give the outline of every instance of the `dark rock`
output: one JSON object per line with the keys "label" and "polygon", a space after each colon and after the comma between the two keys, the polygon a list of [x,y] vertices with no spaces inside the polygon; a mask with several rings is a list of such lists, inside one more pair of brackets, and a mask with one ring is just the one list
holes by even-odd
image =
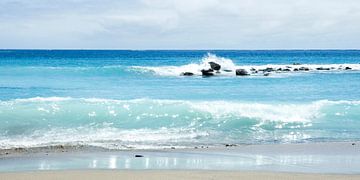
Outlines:
{"label": "dark rock", "polygon": [[293,63],[293,65],[302,65],[299,63]]}
{"label": "dark rock", "polygon": [[256,69],[254,68],[249,69],[252,71],[256,71]]}
{"label": "dark rock", "polygon": [[298,71],[300,70],[296,68],[292,71]]}
{"label": "dark rock", "polygon": [[239,76],[245,76],[249,75],[247,71],[244,69],[237,69],[236,71],[236,75]]}
{"label": "dark rock", "polygon": [[357,144],[353,143],[352,143],[353,146]]}
{"label": "dark rock", "polygon": [[232,70],[222,70],[225,72],[232,72]]}
{"label": "dark rock", "polygon": [[212,69],[217,71],[221,69],[221,65],[214,62],[209,62],[211,69]]}
{"label": "dark rock", "polygon": [[282,68],[278,68],[277,71],[282,71]]}
{"label": "dark rock", "polygon": [[345,70],[351,70],[353,68],[347,67],[345,67]]}
{"label": "dark rock", "polygon": [[171,147],[171,149],[175,149],[175,147]]}
{"label": "dark rock", "polygon": [[213,69],[207,69],[209,70],[202,69],[204,70],[201,70],[203,76],[213,76],[214,75],[213,71],[214,73]]}
{"label": "dark rock", "polygon": [[287,71],[288,72],[292,70],[285,68],[287,69],[282,69],[282,71]]}
{"label": "dark rock", "polygon": [[330,70],[330,68],[318,67],[320,68],[316,68],[316,70]]}
{"label": "dark rock", "polygon": [[264,73],[264,76],[269,76],[271,74],[269,73]]}
{"label": "dark rock", "polygon": [[184,72],[180,74],[182,75],[180,76],[193,76],[195,74],[191,72]]}
{"label": "dark rock", "polygon": [[236,144],[225,144],[225,147],[231,147],[238,146]]}
{"label": "dark rock", "polygon": [[137,155],[139,154],[135,155],[135,157],[145,157],[142,155]]}
{"label": "dark rock", "polygon": [[307,67],[302,67],[298,69],[301,71],[307,71],[311,70]]}
{"label": "dark rock", "polygon": [[270,72],[274,71],[274,68],[269,68],[269,67],[263,70],[265,72]]}

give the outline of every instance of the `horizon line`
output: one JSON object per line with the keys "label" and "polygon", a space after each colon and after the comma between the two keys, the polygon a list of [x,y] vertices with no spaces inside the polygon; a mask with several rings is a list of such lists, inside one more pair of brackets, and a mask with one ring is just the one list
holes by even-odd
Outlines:
{"label": "horizon line", "polygon": [[313,48],[305,49],[307,48],[301,49],[303,48],[285,49],[280,49],[282,48],[276,49],[215,49],[176,49],[134,49],[108,48],[98,48],[100,49],[92,48],[12,48],[6,49],[0,48],[0,51],[9,50],[45,50],[49,51],[54,50],[85,50],[83,51],[90,50],[97,50],[104,51],[109,50],[120,51],[347,51],[359,51],[360,49],[352,48],[345,49],[335,48],[328,48],[330,49],[324,48],[325,49],[319,48]]}

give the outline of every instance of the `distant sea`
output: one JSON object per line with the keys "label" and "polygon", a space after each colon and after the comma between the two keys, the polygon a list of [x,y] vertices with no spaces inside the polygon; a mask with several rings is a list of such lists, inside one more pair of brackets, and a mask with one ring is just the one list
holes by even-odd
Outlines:
{"label": "distant sea", "polygon": [[[112,149],[154,149],[170,147],[218,146],[225,144],[272,144],[347,141],[360,140],[360,50],[308,50],[215,51],[211,50],[197,51],[156,51],[96,50],[0,50],[0,149],[43,147],[59,145],[82,146],[94,146]],[[221,70],[208,77],[202,76],[201,70],[210,68],[210,61],[221,65]],[[236,76],[235,69],[243,69],[250,75],[244,76]],[[193,76],[181,76],[185,72],[193,74]]]}

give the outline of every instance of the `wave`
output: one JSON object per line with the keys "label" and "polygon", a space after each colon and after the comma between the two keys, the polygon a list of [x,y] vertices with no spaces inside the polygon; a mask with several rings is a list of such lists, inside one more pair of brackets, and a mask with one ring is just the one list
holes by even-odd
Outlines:
{"label": "wave", "polygon": [[222,66],[219,72],[215,73],[218,76],[236,76],[236,69],[243,69],[247,71],[249,75],[256,76],[260,76],[272,74],[274,75],[279,74],[299,73],[320,72],[342,72],[346,71],[349,72],[360,71],[360,64],[300,64],[296,63],[292,64],[277,64],[255,65],[237,65],[230,59],[222,57],[219,57],[213,54],[209,53],[198,63],[191,63],[186,65],[178,66],[132,66],[133,70],[141,72],[150,72],[162,76],[179,76],[185,73],[191,73],[198,76],[202,75],[202,70],[211,69],[210,62],[214,62]]}
{"label": "wave", "polygon": [[203,144],[276,142],[299,142],[311,139],[324,138],[346,139],[357,138],[360,134],[356,128],[360,126],[360,101],[332,101],[324,100],[305,103],[264,103],[225,101],[199,101],[165,100],[144,99],[126,100],[86,98],[56,97],[35,97],[35,98],[0,101],[0,149],[23,147],[27,148],[44,146],[65,145],[90,145],[113,149],[130,148],[160,148],[173,146],[185,147]]}

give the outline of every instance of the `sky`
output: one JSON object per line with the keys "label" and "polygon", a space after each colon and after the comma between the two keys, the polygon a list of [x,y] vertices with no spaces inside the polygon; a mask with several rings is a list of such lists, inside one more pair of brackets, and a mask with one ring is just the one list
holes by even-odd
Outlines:
{"label": "sky", "polygon": [[0,0],[0,49],[6,49],[360,49],[360,0]]}

